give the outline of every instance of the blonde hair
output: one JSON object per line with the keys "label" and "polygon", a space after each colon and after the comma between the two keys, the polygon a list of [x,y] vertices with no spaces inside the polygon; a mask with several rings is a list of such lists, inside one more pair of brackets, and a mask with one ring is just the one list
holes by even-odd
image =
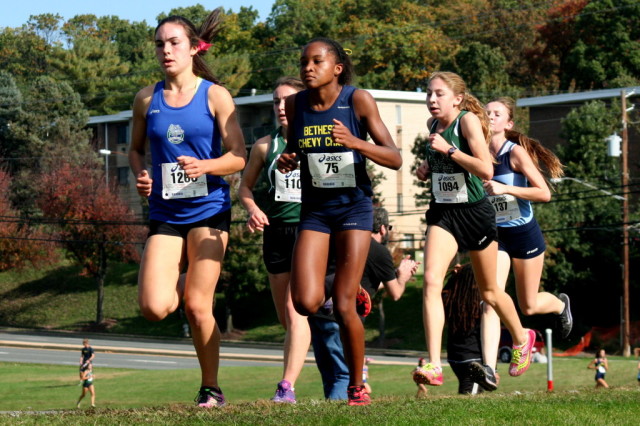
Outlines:
{"label": "blonde hair", "polygon": [[476,115],[480,120],[487,145],[490,140],[490,122],[487,114],[483,106],[477,98],[468,92],[466,84],[462,78],[456,73],[445,71],[435,71],[429,78],[427,83],[429,83],[435,79],[440,79],[450,88],[455,95],[462,95],[463,97],[461,104],[459,106],[460,110],[468,111]]}
{"label": "blonde hair", "polygon": [[[544,146],[537,140],[529,137],[520,132],[511,129],[505,131],[505,138],[521,146],[531,158],[534,164],[542,174],[546,174],[552,178],[557,178],[564,175],[563,165],[555,154]],[[509,116],[509,120],[513,121],[516,103],[514,99],[509,97],[499,97],[489,102],[497,102],[503,104],[508,111]]]}

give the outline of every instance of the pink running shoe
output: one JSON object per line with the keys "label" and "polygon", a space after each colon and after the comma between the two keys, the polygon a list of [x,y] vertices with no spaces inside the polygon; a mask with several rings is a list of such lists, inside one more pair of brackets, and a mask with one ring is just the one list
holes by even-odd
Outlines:
{"label": "pink running shoe", "polygon": [[349,386],[347,390],[348,396],[348,406],[371,405],[371,399],[364,386]]}
{"label": "pink running shoe", "polygon": [[512,346],[512,358],[509,369],[509,376],[519,376],[526,372],[530,365],[533,346],[536,340],[536,335],[534,331],[530,329],[526,330],[528,338],[526,342],[520,346]]}
{"label": "pink running shoe", "polygon": [[432,386],[441,386],[443,383],[443,377],[442,368],[435,366],[431,363],[427,363],[426,365],[422,367],[422,371],[426,377],[427,381],[425,384]]}

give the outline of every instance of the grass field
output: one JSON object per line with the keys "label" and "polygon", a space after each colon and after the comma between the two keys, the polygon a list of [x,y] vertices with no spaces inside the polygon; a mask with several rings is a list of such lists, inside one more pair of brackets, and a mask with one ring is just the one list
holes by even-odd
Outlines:
{"label": "grass field", "polygon": [[451,370],[445,369],[445,383],[443,387],[429,389],[429,396],[423,400],[415,400],[415,387],[409,373],[411,368],[406,366],[370,365],[373,405],[368,407],[347,407],[344,402],[327,402],[323,400],[319,375],[313,366],[305,368],[295,388],[299,402],[296,406],[275,405],[269,402],[281,373],[280,367],[227,367],[220,370],[220,382],[229,403],[227,407],[217,410],[202,410],[192,406],[199,381],[199,372],[195,370],[152,371],[96,368],[97,409],[87,409],[89,403],[86,397],[80,410],[75,409],[75,402],[81,391],[75,367],[28,364],[0,363],[0,424],[203,424],[212,422],[226,424],[535,424],[617,425],[637,424],[640,413],[640,390],[636,378],[637,361],[611,357],[607,380],[613,388],[609,390],[594,390],[593,371],[585,368],[588,362],[585,358],[555,359],[554,363],[555,392],[546,392],[546,364],[534,364],[524,376],[513,378],[506,375],[506,365],[501,365],[502,381],[497,392],[472,397],[457,395],[457,382]]}

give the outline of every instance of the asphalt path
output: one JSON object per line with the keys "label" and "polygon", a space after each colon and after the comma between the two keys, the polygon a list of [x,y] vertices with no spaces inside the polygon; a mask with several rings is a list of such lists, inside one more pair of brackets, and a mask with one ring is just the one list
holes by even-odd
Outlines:
{"label": "asphalt path", "polygon": [[[13,362],[70,365],[78,366],[83,337],[87,337],[96,353],[94,365],[98,367],[163,370],[168,369],[187,369],[198,368],[197,358],[190,339],[155,339],[127,336],[83,335],[71,333],[8,329],[4,328],[0,330],[0,362]],[[282,366],[282,345],[256,344],[247,344],[222,342],[220,366]],[[373,350],[366,355],[373,358],[375,364],[412,365],[416,364],[416,353]],[[307,354],[306,366],[314,366],[313,351]]]}

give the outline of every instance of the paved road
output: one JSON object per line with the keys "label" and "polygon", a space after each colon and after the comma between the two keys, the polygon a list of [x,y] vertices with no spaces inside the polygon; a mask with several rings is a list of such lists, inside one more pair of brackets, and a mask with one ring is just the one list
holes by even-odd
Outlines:
{"label": "paved road", "polygon": [[[95,335],[87,335],[96,353],[95,367],[104,367],[146,369],[182,369],[199,368],[195,353],[190,339],[152,339],[136,337]],[[38,332],[26,330],[4,329],[0,330],[0,362],[15,362],[78,365],[82,339],[86,335],[56,332]],[[282,365],[282,347],[277,345],[257,345],[224,343],[221,348],[221,366],[249,366]],[[368,354],[379,364],[414,365],[416,357],[414,353],[385,353],[377,351]],[[307,365],[314,365],[313,352],[308,352]]]}

